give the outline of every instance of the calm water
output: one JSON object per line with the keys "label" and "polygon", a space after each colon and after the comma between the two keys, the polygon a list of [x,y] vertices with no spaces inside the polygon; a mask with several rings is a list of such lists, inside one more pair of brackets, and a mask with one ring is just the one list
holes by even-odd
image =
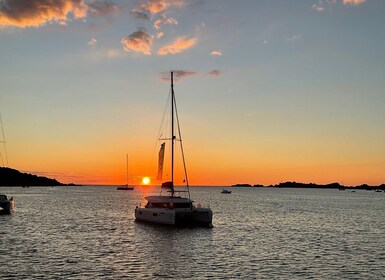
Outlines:
{"label": "calm water", "polygon": [[236,188],[231,195],[220,194],[221,188],[192,188],[192,196],[196,201],[211,207],[214,213],[214,229],[198,228],[175,228],[134,222],[133,210],[143,197],[143,189],[137,188],[133,191],[117,191],[112,187],[65,187],[48,188],[32,187],[27,189],[19,188],[0,188],[0,192],[15,196],[16,208],[13,214],[0,216],[0,279],[246,279],[385,279],[385,193],[359,190],[354,193],[350,191],[291,189],[260,189]]}

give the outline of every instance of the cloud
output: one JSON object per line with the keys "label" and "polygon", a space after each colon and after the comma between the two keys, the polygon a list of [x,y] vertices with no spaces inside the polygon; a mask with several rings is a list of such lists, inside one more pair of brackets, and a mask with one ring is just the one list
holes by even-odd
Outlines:
{"label": "cloud", "polygon": [[156,38],[159,39],[164,36],[164,33],[163,32],[159,32],[156,34]]}
{"label": "cloud", "polygon": [[158,54],[161,55],[175,54],[180,53],[189,48],[190,48],[196,44],[197,40],[196,38],[190,38],[190,39],[185,36],[183,36],[178,38],[173,42],[164,46],[160,49],[158,50]]}
{"label": "cloud", "polygon": [[[132,13],[139,19],[152,19],[154,15],[159,15],[164,16],[163,14],[171,7],[180,7],[184,6],[184,0],[144,0],[140,1],[137,7],[131,10],[131,14]],[[164,19],[162,19],[158,20],[157,20],[159,25],[163,20]],[[156,25],[155,22],[154,25]]]}
{"label": "cloud", "polygon": [[32,1],[18,0],[2,0],[0,3],[0,26],[14,26],[22,28],[29,27],[38,27],[50,22],[56,22],[60,24],[65,24],[70,20],[69,15],[72,14],[73,18],[77,19],[86,17],[88,7],[83,0],[36,0]]}
{"label": "cloud", "polygon": [[207,75],[212,76],[218,76],[222,74],[222,72],[221,71],[216,69],[217,70],[213,70],[207,73]]}
{"label": "cloud", "polygon": [[[326,10],[326,8],[332,8],[332,6],[337,4],[337,0],[319,0],[317,4],[313,4],[312,8],[317,11],[320,12],[322,12]],[[367,1],[365,0],[339,0],[341,1],[343,5],[351,5],[356,6],[360,5],[365,2]]]}
{"label": "cloud", "polygon": [[167,5],[166,1],[162,0],[148,0],[150,1],[143,2],[140,6],[141,9],[148,12],[152,14],[157,14],[162,12],[166,10],[167,6]]}
{"label": "cloud", "polygon": [[138,9],[135,9],[131,10],[131,13],[134,14],[137,19],[146,19],[146,20],[150,19],[150,18],[149,14],[144,11]]}
{"label": "cloud", "polygon": [[122,51],[114,49],[110,49],[105,52],[105,56],[109,58],[115,58],[124,56],[124,53],[123,55]]}
{"label": "cloud", "polygon": [[159,20],[155,20],[153,26],[156,30],[159,30],[161,27],[162,23],[162,19],[157,19]]}
{"label": "cloud", "polygon": [[88,5],[91,13],[98,16],[103,16],[117,12],[118,8],[118,6],[111,1],[107,0],[92,0]]}
{"label": "cloud", "polygon": [[130,51],[142,53],[146,55],[151,55],[151,50],[152,40],[151,36],[147,33],[145,29],[138,29],[140,30],[134,32],[126,37],[122,38],[121,42],[123,46],[125,51],[129,52]]}
{"label": "cloud", "polygon": [[302,34],[298,34],[300,35],[294,35],[287,39],[289,42],[295,42],[302,38]]}
{"label": "cloud", "polygon": [[323,12],[325,10],[324,3],[323,1],[319,1],[317,4],[313,4],[312,8],[318,12]]}
{"label": "cloud", "polygon": [[211,55],[221,56],[222,54],[222,52],[220,51],[213,51],[212,50]]}
{"label": "cloud", "polygon": [[352,5],[357,6],[365,2],[367,0],[343,0],[343,4],[346,5],[350,5],[348,4]]}
{"label": "cloud", "polygon": [[153,27],[157,30],[159,30],[160,29],[162,25],[178,25],[178,21],[175,19],[171,17],[167,18],[163,16],[162,17],[154,21]]}
{"label": "cloud", "polygon": [[88,41],[88,45],[93,46],[95,46],[97,42],[97,40],[93,38]]}
{"label": "cloud", "polygon": [[[197,74],[198,73],[194,71],[178,70],[173,70],[174,74],[174,80],[176,81],[186,77],[193,76]],[[163,81],[170,81],[170,73],[169,71],[165,71],[160,73],[161,79]]]}

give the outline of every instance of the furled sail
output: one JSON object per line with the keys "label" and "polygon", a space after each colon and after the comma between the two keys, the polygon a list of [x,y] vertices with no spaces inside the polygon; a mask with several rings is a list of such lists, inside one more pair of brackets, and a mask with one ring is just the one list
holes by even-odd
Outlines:
{"label": "furled sail", "polygon": [[162,181],[163,167],[164,159],[165,143],[165,142],[161,144],[161,147],[159,151],[158,160],[158,172],[157,179],[158,181]]}

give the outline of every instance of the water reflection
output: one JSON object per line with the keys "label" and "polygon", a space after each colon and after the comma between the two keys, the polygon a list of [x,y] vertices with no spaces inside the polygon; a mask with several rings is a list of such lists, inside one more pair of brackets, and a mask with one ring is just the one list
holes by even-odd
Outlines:
{"label": "water reflection", "polygon": [[134,209],[145,196],[159,194],[159,189],[147,187],[137,187],[133,192],[120,192],[108,187],[90,187],[50,188],[6,189],[15,197],[17,204],[13,215],[0,217],[0,279],[35,279],[40,278],[85,279],[95,278],[108,279],[184,279],[261,279],[282,278],[286,279],[305,278],[330,279],[339,278],[381,279],[385,270],[384,258],[385,246],[383,242],[385,231],[385,196],[381,193],[358,191],[354,193],[329,190],[251,189],[234,189],[230,196],[219,195],[221,188],[191,188],[192,197],[203,204],[209,204],[214,211],[213,228],[182,228],[134,222]]}

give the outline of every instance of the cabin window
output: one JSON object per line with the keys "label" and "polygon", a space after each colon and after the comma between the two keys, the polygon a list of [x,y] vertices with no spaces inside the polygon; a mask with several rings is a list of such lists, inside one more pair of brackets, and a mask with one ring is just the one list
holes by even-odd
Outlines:
{"label": "cabin window", "polygon": [[174,203],[173,207],[176,208],[191,208],[191,204],[189,203]]}

